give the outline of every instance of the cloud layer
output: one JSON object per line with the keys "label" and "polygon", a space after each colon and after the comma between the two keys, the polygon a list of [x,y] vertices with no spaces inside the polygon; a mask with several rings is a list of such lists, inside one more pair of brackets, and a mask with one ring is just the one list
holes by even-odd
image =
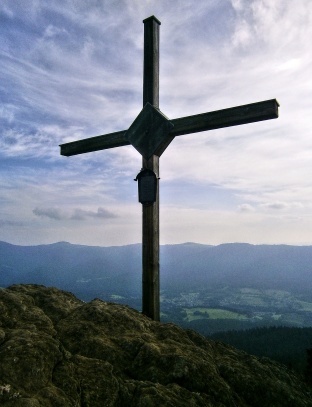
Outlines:
{"label": "cloud layer", "polygon": [[160,108],[170,119],[274,98],[281,103],[279,119],[178,137],[171,144],[161,158],[161,243],[172,243],[192,240],[214,244],[229,241],[310,244],[312,188],[309,175],[312,171],[310,125],[312,84],[311,73],[312,55],[308,38],[312,37],[312,3],[305,0],[293,2],[261,0],[181,0],[178,8],[174,2],[129,0],[80,2],[75,0],[46,2],[39,0],[28,0],[22,3],[3,0],[0,5],[0,95],[1,99],[0,116],[0,239],[21,244],[47,243],[57,240],[67,240],[77,243],[104,245],[134,243],[141,239],[141,208],[137,201],[137,185],[133,181],[141,166],[141,157],[131,146],[67,158],[59,156],[59,144],[128,128],[142,108],[143,19],[153,14],[160,19]]}

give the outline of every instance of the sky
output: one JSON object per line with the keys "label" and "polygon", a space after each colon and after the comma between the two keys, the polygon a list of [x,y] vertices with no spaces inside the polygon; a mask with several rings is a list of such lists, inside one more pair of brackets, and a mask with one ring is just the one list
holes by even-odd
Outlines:
{"label": "sky", "polygon": [[312,98],[312,54],[310,40],[312,36],[312,1],[308,0],[101,0],[55,0],[51,2],[40,0],[0,0],[0,240],[19,245],[47,244],[59,241],[98,246],[126,245],[141,242],[141,205],[138,201],[137,183],[133,181],[141,168],[141,156],[132,146],[128,146],[69,157],[60,156],[59,144],[127,129],[142,109],[143,55],[143,19],[153,15],[160,19],[160,110],[170,119],[276,98],[280,104],[280,115],[278,119],[176,137],[160,158],[160,244],[176,244],[190,241],[205,244],[231,243],[312,245],[312,139],[310,130]]}

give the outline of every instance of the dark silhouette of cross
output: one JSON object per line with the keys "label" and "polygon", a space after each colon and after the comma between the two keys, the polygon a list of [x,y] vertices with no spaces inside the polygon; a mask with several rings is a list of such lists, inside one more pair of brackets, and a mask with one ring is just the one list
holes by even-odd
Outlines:
{"label": "dark silhouette of cross", "polygon": [[160,320],[159,277],[159,172],[159,158],[174,138],[181,135],[271,119],[278,117],[278,102],[274,99],[196,115],[169,120],[159,109],[159,27],[161,23],[154,15],[143,21],[144,25],[144,62],[143,85],[143,109],[128,130],[125,130],[72,142],[60,145],[61,155],[69,156],[132,144],[142,154],[142,169],[154,174],[157,182],[155,203],[142,206],[142,313],[155,320]]}

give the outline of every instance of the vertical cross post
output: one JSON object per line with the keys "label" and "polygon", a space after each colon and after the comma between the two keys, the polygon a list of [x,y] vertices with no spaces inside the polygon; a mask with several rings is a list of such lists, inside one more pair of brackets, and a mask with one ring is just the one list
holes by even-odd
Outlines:
{"label": "vertical cross post", "polygon": [[[159,295],[160,291],[159,276],[159,187],[158,183],[159,171],[159,156],[153,155],[149,160],[143,159],[142,165],[143,169],[153,170],[157,177],[157,191],[156,202],[149,206],[142,206],[142,312],[153,320],[160,321],[160,304]],[[147,102],[159,109],[159,28],[160,22],[153,16],[144,20],[144,56],[143,79],[143,108]]]}

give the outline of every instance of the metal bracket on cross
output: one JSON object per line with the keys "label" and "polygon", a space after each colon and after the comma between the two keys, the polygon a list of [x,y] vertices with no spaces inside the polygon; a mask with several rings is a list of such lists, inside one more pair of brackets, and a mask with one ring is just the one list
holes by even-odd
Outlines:
{"label": "metal bracket on cross", "polygon": [[161,156],[174,137],[169,135],[174,126],[164,114],[158,109],[153,106],[149,103],[146,103],[142,110],[126,132],[124,136],[141,155],[147,160],[153,155]]}

